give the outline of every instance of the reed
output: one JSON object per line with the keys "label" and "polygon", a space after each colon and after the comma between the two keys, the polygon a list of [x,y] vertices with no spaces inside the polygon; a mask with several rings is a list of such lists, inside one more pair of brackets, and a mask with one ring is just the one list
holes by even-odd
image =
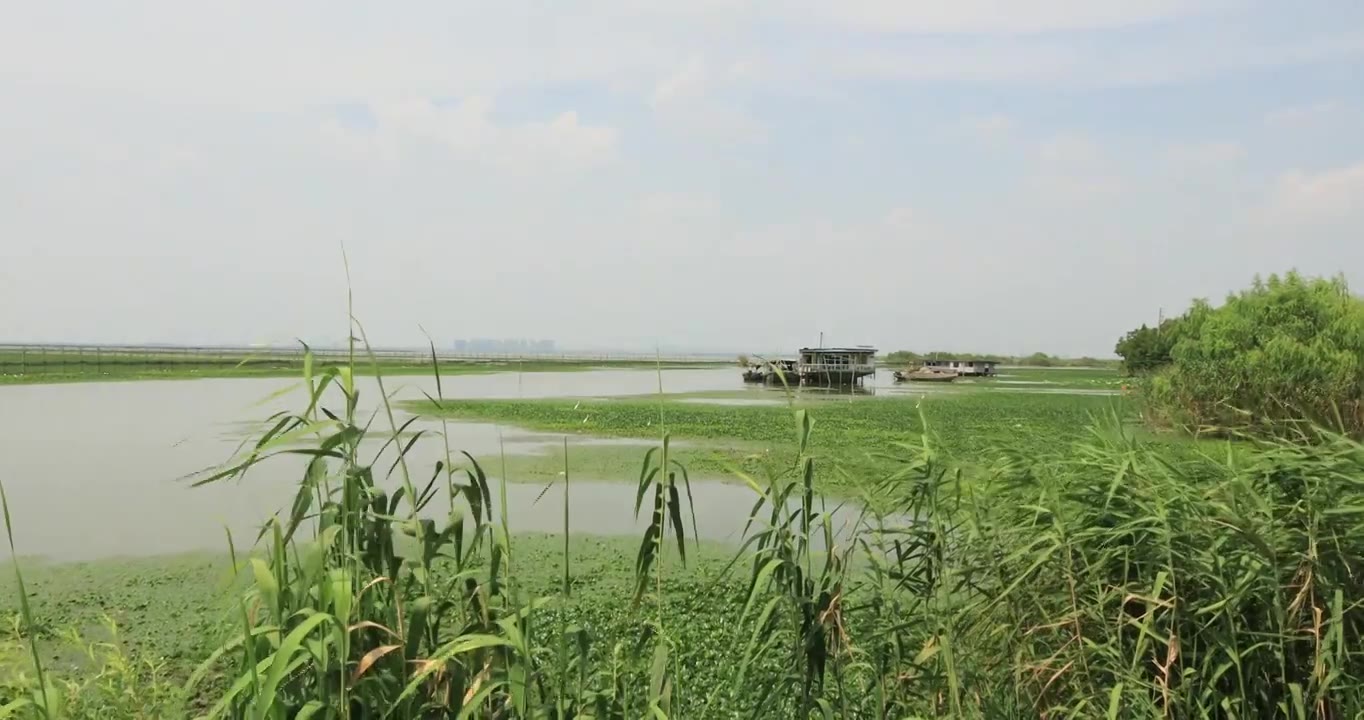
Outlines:
{"label": "reed", "polygon": [[[704,589],[687,588],[697,550],[690,477],[670,446],[670,405],[657,405],[658,445],[646,451],[633,491],[644,526],[624,597],[599,599],[619,614],[613,632],[590,620],[574,587],[588,569],[570,557],[569,456],[564,444],[562,572],[547,584],[528,581],[539,558],[519,554],[503,493],[471,456],[457,472],[453,448],[431,468],[409,466],[413,446],[442,439],[391,412],[381,381],[376,416],[361,414],[356,366],[365,362],[364,332],[358,325],[355,357],[348,367],[303,367],[304,407],[272,417],[268,430],[231,462],[196,479],[201,485],[238,478],[260,463],[287,456],[304,460],[292,504],[264,525],[248,551],[228,540],[236,573],[235,632],[187,680],[180,697],[196,699],[210,718],[804,718],[1003,717],[1344,718],[1364,713],[1364,578],[1364,447],[1349,437],[1320,432],[1309,445],[1280,440],[1228,441],[1180,451],[1132,435],[1117,414],[1099,418],[1061,454],[1000,453],[992,465],[961,468],[922,416],[910,438],[866,446],[878,462],[848,470],[818,444],[817,410],[788,408],[791,453],[734,471],[755,494],[741,546]],[[83,717],[48,675],[17,563],[23,637],[37,678],[0,710],[12,717]],[[834,511],[819,492],[821,476],[860,490],[861,515],[851,530],[833,526]],[[435,407],[447,404],[434,352]],[[865,478],[840,477],[868,466],[884,470]]]}

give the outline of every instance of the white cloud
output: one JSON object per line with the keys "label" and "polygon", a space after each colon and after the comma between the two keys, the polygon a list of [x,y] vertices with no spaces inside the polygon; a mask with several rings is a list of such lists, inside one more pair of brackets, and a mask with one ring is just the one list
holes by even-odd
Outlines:
{"label": "white cloud", "polygon": [[801,68],[815,78],[823,78],[825,69],[835,77],[871,78],[902,82],[965,82],[982,84],[1072,88],[1150,87],[1205,80],[1232,73],[1358,58],[1364,54],[1364,34],[1347,26],[1283,33],[1281,25],[1266,22],[1250,31],[1229,23],[1195,31],[1185,26],[1135,36],[1113,35],[1122,42],[1104,42],[1108,37],[1102,33],[1025,35],[947,34],[916,36],[894,44],[862,43],[828,49]]}
{"label": "white cloud", "polygon": [[[1274,128],[1311,124],[1312,134],[1265,131],[1203,143],[1179,140],[1238,126],[1222,122],[1254,79],[1265,96],[1307,78],[1315,90],[1349,100],[1348,74],[1364,46],[1358,23],[1344,22],[1349,0],[1294,24],[1281,21],[1296,10],[1266,4],[1120,0],[850,0],[600,0],[571,4],[410,2],[399,13],[380,5],[309,0],[204,4],[164,0],[12,2],[0,27],[0,158],[0,267],[16,278],[14,299],[35,295],[60,275],[80,290],[16,318],[15,334],[73,339],[217,338],[308,333],[337,319],[306,294],[338,279],[324,260],[345,240],[368,317],[409,340],[414,306],[439,336],[502,333],[599,342],[657,334],[661,315],[673,341],[741,344],[764,332],[780,347],[818,327],[857,343],[899,332],[907,346],[957,345],[982,350],[1104,351],[1118,315],[1156,308],[1153,283],[1176,299],[1228,289],[1257,271],[1300,265],[1359,273],[1360,145],[1335,103],[1284,109],[1262,119]],[[760,328],[733,325],[734,302],[760,308],[803,284],[866,302],[852,315],[840,304],[826,319],[786,314]],[[1317,62],[1308,68],[1221,83],[1222,74]],[[1107,88],[1202,80],[1197,92]],[[658,291],[679,283],[718,289],[701,295]],[[980,153],[979,139],[1006,138],[992,153]],[[621,300],[659,295],[661,308]],[[1280,224],[1257,222],[1271,205]],[[313,274],[297,282],[295,257]],[[1311,170],[1274,178],[1294,164]],[[90,315],[91,297],[110,312]]]}
{"label": "white cloud", "polygon": [[377,105],[372,109],[376,124],[375,129],[344,129],[331,122],[323,130],[352,148],[357,146],[374,151],[391,162],[403,143],[413,140],[436,142],[462,158],[512,174],[537,174],[550,170],[578,171],[592,168],[614,158],[618,135],[615,128],[583,124],[575,111],[565,111],[549,120],[522,124],[499,124],[492,119],[493,103],[490,98],[474,96],[451,105],[433,103],[430,99],[417,99]]}
{"label": "white cloud", "polygon": [[5,22],[0,24],[0,80],[142,96],[177,102],[258,110],[285,110],[349,100],[388,102],[409,97],[461,97],[557,83],[586,82],[642,83],[664,68],[676,54],[677,39],[664,27],[663,40],[652,36],[634,13],[615,2],[596,10],[534,4],[518,0],[506,3],[449,3],[438,0],[415,0],[398,13],[387,7],[308,0],[286,3],[247,0],[221,5],[192,5],[171,0],[130,0],[115,8],[78,0],[6,5]]}
{"label": "white cloud", "polygon": [[1333,100],[1327,100],[1307,105],[1286,107],[1266,113],[1264,120],[1267,126],[1279,128],[1303,128],[1313,126],[1339,115],[1345,109],[1339,101]]}
{"label": "white cloud", "polygon": [[743,23],[779,23],[882,33],[962,34],[967,33],[1019,34],[1116,28],[1153,23],[1215,12],[1235,5],[1233,0],[1110,0],[1100,3],[1087,0],[1030,0],[1026,4],[1008,0],[958,0],[952,3],[935,0],[847,0],[835,3],[824,0],[608,0],[592,4],[595,11],[619,18],[646,19],[674,24],[681,22],[701,23],[711,30]]}
{"label": "white cloud", "polygon": [[830,54],[823,59],[836,77],[863,77],[896,81],[984,81],[1014,83],[1042,83],[1072,76],[1079,64],[1076,52],[1068,48],[1036,43],[1019,44],[1011,41],[982,44],[963,44],[951,38],[917,41],[911,49],[877,50],[852,49]]}
{"label": "white cloud", "polygon": [[1026,184],[1036,195],[1037,202],[1064,207],[1074,202],[1089,201],[1115,195],[1126,188],[1125,174],[1120,172],[1101,143],[1086,135],[1075,133],[1063,133],[1044,140],[1036,148],[1034,164]]}
{"label": "white cloud", "polygon": [[887,212],[884,219],[886,226],[895,230],[912,230],[921,225],[921,218],[919,213],[908,207],[896,207]]}
{"label": "white cloud", "polygon": [[655,192],[647,195],[641,200],[640,209],[647,216],[655,219],[668,220],[712,215],[719,208],[715,198],[709,194],[697,192]]}
{"label": "white cloud", "polygon": [[712,102],[702,102],[684,107],[675,107],[660,115],[663,124],[667,127],[700,137],[726,143],[760,143],[767,139],[767,131],[764,125],[746,111]]}
{"label": "white cloud", "polygon": [[1163,155],[1168,170],[1175,173],[1217,171],[1227,170],[1246,158],[1247,153],[1245,148],[1241,143],[1227,140],[1196,143],[1184,143],[1172,145],[1166,148]]}
{"label": "white cloud", "polygon": [[651,97],[651,104],[656,108],[676,103],[696,100],[704,97],[707,85],[707,73],[705,60],[700,57],[692,57],[675,72],[662,78],[655,87]]}
{"label": "white cloud", "polygon": [[1013,0],[957,0],[953,2],[934,0],[847,0],[837,3],[803,0],[798,2],[783,3],[785,12],[796,13],[820,21],[880,32],[951,33],[988,33],[1017,34],[1119,27],[1149,23],[1222,9],[1231,4],[1224,0],[1109,0],[1102,2],[1087,0],[1032,0],[1024,4]]}
{"label": "white cloud", "polygon": [[766,129],[758,120],[732,100],[727,99],[727,90],[752,80],[757,72],[750,63],[740,61],[732,64],[722,73],[713,72],[704,58],[698,56],[689,59],[677,69],[661,78],[656,84],[650,96],[650,104],[661,124],[666,127],[703,138],[733,143],[760,142],[766,138]]}
{"label": "white cloud", "polygon": [[1013,128],[1013,123],[1010,117],[1000,114],[987,115],[969,118],[964,121],[964,126],[979,139],[989,141],[997,141],[1009,135]]}
{"label": "white cloud", "polygon": [[1094,139],[1086,135],[1078,133],[1063,133],[1051,137],[1041,142],[1037,148],[1038,161],[1046,168],[1067,170],[1080,169],[1092,169],[1101,164],[1104,152],[1102,146]]}
{"label": "white cloud", "polygon": [[[503,96],[505,92],[587,82],[665,100],[696,80],[715,104],[714,88],[728,80],[805,97],[837,95],[846,76],[911,80],[959,80],[1008,84],[1102,86],[1172,82],[1228,71],[1357,56],[1364,52],[1364,36],[1343,24],[1317,32],[1242,34],[1238,25],[1214,35],[1170,30],[1175,23],[1221,12],[1235,20],[1252,11],[1231,0],[1037,0],[852,0],[836,3],[823,0],[601,0],[587,4],[467,3],[415,0],[398,13],[382,6],[307,0],[279,4],[253,0],[207,6],[166,0],[127,0],[116,8],[78,0],[52,0],[11,4],[0,27],[0,79],[151,97],[168,101],[261,110],[295,109],[340,101],[390,102],[407,97]],[[1150,26],[1151,36],[1116,44],[1075,40],[1078,32],[1119,32],[1131,26]],[[703,127],[754,126],[731,101],[725,111],[700,112]],[[737,60],[728,65],[701,63],[700,58]],[[892,33],[909,34],[890,44],[881,40]]]}
{"label": "white cloud", "polygon": [[1364,212],[1364,162],[1315,173],[1296,171],[1285,174],[1277,183],[1270,207],[1279,217],[1318,220],[1337,219]]}

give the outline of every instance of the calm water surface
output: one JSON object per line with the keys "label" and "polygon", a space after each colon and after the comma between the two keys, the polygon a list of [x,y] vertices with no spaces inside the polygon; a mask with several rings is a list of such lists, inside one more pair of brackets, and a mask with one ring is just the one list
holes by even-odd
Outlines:
{"label": "calm water surface", "polygon": [[[290,379],[207,379],[199,380],[86,383],[0,387],[0,477],[8,493],[19,554],[65,560],[226,548],[226,528],[238,538],[253,538],[263,521],[289,504],[304,462],[301,457],[278,458],[256,467],[241,481],[190,489],[184,476],[226,461],[272,412],[306,407],[305,393]],[[643,395],[659,391],[660,375],[652,369],[457,375],[442,380],[446,398],[563,398]],[[635,534],[640,527],[633,517],[633,490],[626,484],[584,480],[572,483],[570,506],[574,528],[596,534]],[[693,402],[767,405],[784,401],[783,390],[742,384],[738,368],[663,370],[662,389],[668,393],[735,393],[728,398],[693,398]],[[449,447],[478,455],[558,452],[563,436],[483,423],[449,423]],[[754,498],[748,488],[711,481],[692,482],[698,529],[704,539],[735,540]],[[512,530],[556,532],[562,524],[562,492],[557,488],[541,497],[541,485],[509,484],[507,491]],[[884,368],[860,395],[919,395],[962,391],[946,384],[897,384]],[[387,377],[384,388],[395,400],[421,399],[424,392],[435,395],[434,381],[418,375]],[[424,482],[444,453],[444,444],[436,436],[418,444],[410,458],[414,481]],[[361,414],[374,413],[380,392],[373,378],[361,378]],[[1013,391],[1110,394],[1102,391],[1014,387]],[[569,446],[637,441],[571,437]],[[392,451],[375,465],[377,473],[387,469],[392,460]],[[380,414],[372,426],[382,433],[388,421]],[[439,429],[439,424],[419,420],[413,428]],[[842,524],[854,517],[851,510],[836,516]],[[366,443],[371,452],[378,452],[382,440]],[[340,411],[339,392],[328,405]],[[383,482],[396,489],[396,475]],[[409,417],[395,410],[399,424]]]}
{"label": "calm water surface", "polygon": [[[207,379],[203,380],[84,383],[0,387],[0,477],[8,493],[19,555],[65,560],[226,548],[225,528],[249,541],[266,518],[288,506],[303,466],[301,457],[276,458],[252,469],[243,480],[190,489],[182,477],[225,461],[264,418],[279,410],[299,410],[306,405],[305,393],[288,379]],[[658,391],[659,374],[645,370],[597,371],[453,376],[442,381],[446,397],[482,398],[594,397],[644,394]],[[595,534],[636,533],[632,488],[620,483],[577,481],[571,485],[570,507],[574,526]],[[449,423],[450,447],[476,454],[553,452],[560,447],[563,437],[482,423]],[[735,539],[754,497],[747,488],[715,482],[693,482],[698,529],[704,539]],[[558,531],[562,526],[562,490],[557,488],[541,497],[541,485],[511,484],[506,488],[513,531]],[[743,386],[736,369],[663,370],[664,392],[735,391]],[[414,480],[427,480],[436,461],[445,455],[438,437],[419,443],[410,458]],[[385,379],[385,389],[397,400],[422,398],[422,391],[435,394],[433,380],[411,376]],[[379,391],[372,377],[359,380],[364,415],[374,410]],[[570,445],[632,441],[569,438]],[[387,428],[386,417],[378,416],[373,427]],[[439,424],[420,421],[414,427],[439,428]],[[388,459],[374,465],[381,473],[392,461]],[[398,424],[409,417],[398,410]],[[367,443],[377,453],[381,442]],[[397,487],[396,475],[385,483]],[[330,405],[339,410],[338,394]]]}

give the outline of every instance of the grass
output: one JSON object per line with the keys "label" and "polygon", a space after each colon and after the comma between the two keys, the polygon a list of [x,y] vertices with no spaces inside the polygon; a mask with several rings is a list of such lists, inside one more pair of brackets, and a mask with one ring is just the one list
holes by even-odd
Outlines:
{"label": "grass", "polygon": [[[220,642],[225,632],[232,566],[225,556],[201,553],[143,558],[117,558],[81,563],[24,562],[24,579],[31,598],[32,628],[45,647],[44,659],[52,662],[55,671],[70,674],[91,670],[82,644],[69,641],[68,634],[74,631],[87,641],[117,641],[131,655],[154,659],[163,664],[167,679],[183,682],[191,670]],[[12,571],[3,573],[9,579],[0,581],[0,618],[20,618],[23,609],[14,602],[16,594]],[[119,627],[117,638],[107,630],[107,620]]]}
{"label": "grass", "polygon": [[[895,443],[912,440],[924,431],[926,420],[942,452],[962,464],[987,465],[1000,455],[1013,454],[1040,459],[1066,452],[1071,443],[1084,437],[1086,427],[1094,417],[1127,410],[1122,398],[1055,394],[965,392],[937,394],[922,399],[913,397],[818,399],[801,403],[816,415],[819,425],[810,449],[815,455],[847,471],[847,477],[832,472],[821,477],[821,490],[838,494],[856,493],[870,480],[889,470],[895,461],[880,456]],[[530,429],[583,435],[645,439],[665,429],[673,438],[695,443],[676,450],[695,475],[732,477],[733,467],[755,468],[758,457],[788,458],[796,447],[796,437],[789,427],[790,408],[783,406],[699,404],[664,395],[665,400],[638,398],[585,400],[574,399],[417,401],[404,404],[405,409],[430,417],[504,423]],[[623,477],[638,464],[638,449],[599,447],[582,452],[577,472],[596,478]],[[545,458],[516,459],[512,476],[536,480],[558,470]]]}
{"label": "grass", "polygon": [[1006,367],[999,369],[999,376],[996,380],[996,385],[1005,385],[1018,382],[1036,383],[1048,388],[1057,388],[1087,390],[1117,390],[1124,384],[1125,380],[1116,368],[1109,367],[1093,368],[1072,368]]}
{"label": "grass", "polygon": [[[575,445],[571,451],[573,474],[580,479],[626,483],[636,482],[640,468],[642,455],[648,445]],[[557,482],[564,472],[562,453],[551,447],[537,452],[500,455],[474,455],[474,461],[487,468],[497,477],[506,477],[509,482],[543,485]],[[725,452],[708,444],[684,445],[672,449],[673,458],[682,463],[698,478],[726,480],[723,476],[710,474],[719,472]],[[455,461],[455,468],[461,470],[472,465],[462,458]]]}
{"label": "grass", "polygon": [[[1364,708],[1364,445],[1329,434],[1311,448],[1275,441],[1174,446],[1129,431],[1113,398],[972,391],[915,402],[884,398],[812,402],[796,408],[703,406],[659,400],[450,402],[437,390],[429,405],[443,416],[515,417],[519,424],[562,430],[596,422],[593,433],[656,436],[626,486],[647,526],[638,540],[586,538],[565,509],[561,535],[517,536],[514,517],[492,511],[492,493],[505,493],[475,462],[457,473],[453,448],[434,468],[408,467],[412,443],[443,441],[438,433],[409,434],[389,408],[374,426],[357,424],[354,374],[344,367],[315,374],[307,367],[308,406],[279,416],[247,452],[199,482],[226,481],[280,453],[310,457],[290,507],[269,522],[251,550],[229,544],[233,581],[197,613],[226,612],[197,632],[190,654],[207,654],[181,687],[181,701],[213,718],[476,718],[886,718],[1357,718]],[[156,674],[111,671],[105,655],[95,681],[77,684],[61,707],[53,690],[71,672],[51,658],[45,617],[85,623],[100,593],[79,595],[82,610],[63,616],[49,586],[34,603],[22,589],[0,704],[25,717],[108,717],[166,693]],[[773,458],[737,475],[755,497],[743,547],[728,550],[695,542],[691,474],[678,460],[672,437],[770,445]],[[821,489],[852,486],[894,515],[870,513],[856,538],[835,538]],[[15,565],[15,588],[49,582],[42,567]],[[568,493],[578,475],[570,455],[550,493]],[[371,433],[394,439],[375,454],[361,441]],[[147,609],[169,617],[175,600]]]}
{"label": "grass", "polygon": [[[90,643],[116,642],[127,656],[153,661],[166,688],[177,693],[194,671],[233,632],[232,563],[228,554],[196,553],[183,555],[109,559],[79,563],[25,562],[24,581],[33,600],[31,611],[48,670],[62,677],[78,677],[98,671],[87,652]],[[572,537],[568,548],[572,563],[570,603],[547,611],[590,633],[596,644],[608,648],[634,639],[638,630],[631,612],[637,539],[580,534]],[[735,611],[742,584],[722,583],[727,592],[718,593],[710,586],[733,553],[732,547],[702,543],[689,548],[689,564],[672,573],[666,584],[675,604],[698,618],[675,637],[680,658],[714,682],[725,672],[714,661],[724,616]],[[515,536],[516,551],[524,566],[517,577],[527,591],[539,595],[558,590],[563,576],[563,537],[525,533]],[[215,693],[224,691],[228,677],[220,674],[203,682],[200,691],[189,697],[167,698],[167,706],[207,711]],[[0,567],[0,619],[20,618],[13,572]],[[33,666],[24,645],[0,645],[0,678]],[[118,633],[110,633],[108,621],[116,623]],[[5,622],[0,629],[17,627],[14,622]]]}

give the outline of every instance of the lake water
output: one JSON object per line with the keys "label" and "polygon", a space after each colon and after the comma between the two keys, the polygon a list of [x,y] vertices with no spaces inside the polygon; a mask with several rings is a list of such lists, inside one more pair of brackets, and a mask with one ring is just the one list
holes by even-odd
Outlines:
{"label": "lake water", "polygon": [[[249,543],[264,520],[288,506],[303,466],[301,456],[278,458],[254,467],[243,480],[190,489],[183,476],[225,462],[271,413],[305,407],[305,392],[288,379],[208,379],[194,380],[56,384],[0,387],[0,475],[8,494],[18,554],[68,560],[226,548],[225,527]],[[657,393],[660,376],[650,370],[604,370],[555,373],[464,375],[442,379],[445,397],[488,398],[598,397]],[[571,483],[570,507],[574,526],[592,534],[636,534],[641,526],[633,519],[633,488],[625,483],[583,481]],[[692,482],[699,535],[714,540],[735,540],[754,498],[748,488],[711,481]],[[561,446],[562,436],[479,423],[449,423],[451,450],[478,454],[546,452]],[[562,490],[556,488],[540,498],[542,486],[512,483],[506,488],[513,531],[558,531],[562,526]],[[665,392],[726,391],[744,388],[736,368],[664,370],[661,377]],[[445,455],[439,437],[419,442],[410,458],[414,482],[427,480],[435,463]],[[384,387],[395,400],[422,398],[422,392],[435,393],[434,381],[423,376],[387,377]],[[372,412],[380,393],[373,378],[360,378],[361,407]],[[630,441],[571,437],[569,446]],[[373,428],[387,429],[387,419],[379,415]],[[420,421],[414,427],[440,427]],[[398,424],[408,418],[397,410]],[[384,483],[396,488],[396,476]]]}
{"label": "lake water", "polygon": [[[300,455],[276,459],[253,468],[243,480],[190,489],[184,476],[225,462],[247,437],[258,435],[270,413],[306,407],[305,393],[295,380],[253,378],[0,386],[0,478],[8,493],[18,554],[65,560],[226,548],[225,527],[237,538],[253,538],[263,521],[289,504],[305,460]],[[659,391],[660,376],[655,370],[616,370],[458,375],[442,379],[447,398],[564,398],[644,395]],[[596,534],[637,534],[631,485],[582,479],[571,484],[570,508],[575,529]],[[720,397],[692,398],[693,402],[762,405],[783,402],[783,390],[743,384],[738,368],[663,370],[662,389],[668,393],[709,393]],[[450,449],[478,456],[554,452],[561,446],[563,436],[483,423],[449,423]],[[699,534],[707,540],[735,540],[754,498],[748,488],[716,481],[692,481]],[[512,483],[507,490],[512,530],[556,532],[562,527],[562,493],[556,488],[540,499],[542,486]],[[945,383],[895,384],[889,370],[881,370],[861,395],[918,395],[963,391]],[[396,402],[435,394],[434,381],[422,375],[385,378],[385,389]],[[424,482],[444,453],[444,444],[436,436],[419,443],[410,456],[414,482]],[[380,393],[374,378],[360,378],[362,417],[374,411]],[[644,445],[638,441],[569,437],[570,447],[610,442]],[[1111,393],[1035,387],[996,388],[992,391]],[[375,436],[382,438],[388,420],[381,414],[374,419]],[[439,424],[420,420],[412,427],[439,429]],[[839,513],[837,523],[850,522],[853,511]],[[382,439],[366,443],[377,453]],[[394,410],[401,425],[409,416]],[[375,465],[381,474],[391,459]],[[338,393],[329,406],[339,410]],[[383,481],[396,489],[395,477]]]}

